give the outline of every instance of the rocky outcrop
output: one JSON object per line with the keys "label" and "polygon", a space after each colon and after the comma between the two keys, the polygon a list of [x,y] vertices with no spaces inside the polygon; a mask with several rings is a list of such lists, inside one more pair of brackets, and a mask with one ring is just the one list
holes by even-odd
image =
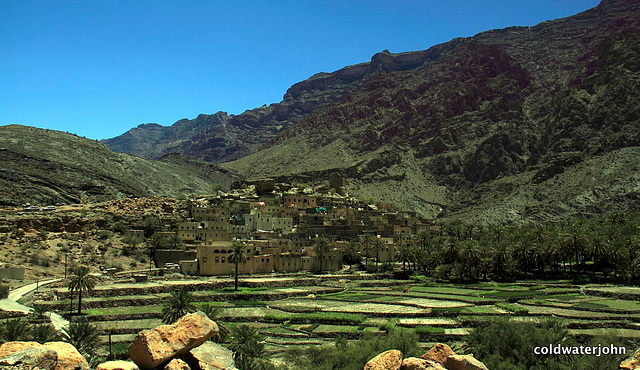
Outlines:
{"label": "rocky outcrop", "polygon": [[235,364],[233,356],[233,352],[215,343],[209,341],[193,349],[183,357],[192,369],[203,370],[218,370],[222,369],[227,370],[236,370]]}
{"label": "rocky outcrop", "polygon": [[191,369],[187,363],[180,359],[173,359],[165,366],[163,370],[191,370]]}
{"label": "rocky outcrop", "polygon": [[448,345],[442,343],[438,343],[422,356],[421,357],[422,359],[434,361],[442,365],[444,365],[446,361],[448,356],[456,354]]}
{"label": "rocky outcrop", "polygon": [[100,364],[96,367],[96,370],[139,370],[139,368],[135,363],[128,361],[123,361],[117,360],[119,361],[111,361]]}
{"label": "rocky outcrop", "polygon": [[[19,363],[30,367],[25,367],[25,369],[30,369],[40,365],[49,364],[50,358],[50,352],[54,352],[52,370],[65,370],[69,369],[78,370],[88,370],[89,366],[87,361],[77,350],[73,345],[65,342],[50,342],[43,344],[35,342],[8,342],[0,345],[0,358],[6,359],[11,358],[16,367]],[[33,350],[36,352],[29,352],[21,353],[28,350]]]}
{"label": "rocky outcrop", "polygon": [[89,370],[89,365],[87,361],[78,351],[74,346],[69,343],[63,342],[48,342],[43,345],[44,347],[57,353],[57,362],[55,370],[65,370],[69,369],[80,370]]}
{"label": "rocky outcrop", "polygon": [[487,367],[480,361],[469,355],[457,355],[447,344],[438,343],[419,358],[411,357],[403,359],[403,353],[397,350],[390,350],[382,353],[372,359],[365,365],[364,370],[372,370],[376,369],[383,370],[479,370],[487,370]]}
{"label": "rocky outcrop", "polygon": [[37,342],[31,342],[13,341],[11,342],[7,342],[0,345],[0,358],[4,358],[14,353],[24,349],[33,348],[38,348],[43,345]]}
{"label": "rocky outcrop", "polygon": [[32,370],[36,369],[43,370],[57,370],[57,353],[42,346],[37,348],[28,348],[15,352],[9,356],[2,359],[0,359],[0,370]]}
{"label": "rocky outcrop", "polygon": [[367,363],[364,367],[364,370],[399,370],[402,363],[402,352],[395,350],[389,350],[378,355],[369,361]]}
{"label": "rocky outcrop", "polygon": [[640,349],[638,349],[634,354],[633,356],[622,361],[619,368],[622,369],[627,370],[631,370],[640,369]]}
{"label": "rocky outcrop", "polygon": [[446,360],[445,367],[449,370],[488,370],[488,368],[481,362],[470,355],[449,355]]}
{"label": "rocky outcrop", "polygon": [[401,370],[447,370],[441,364],[434,361],[420,358],[411,357],[403,359],[402,363]]}
{"label": "rocky outcrop", "polygon": [[139,367],[147,369],[152,369],[170,361],[172,359],[186,353],[192,349],[199,346],[218,333],[218,327],[216,323],[212,321],[202,312],[198,312],[191,314],[185,315],[173,325],[163,325],[151,330],[144,330],[139,333],[136,339],[129,347],[129,356]]}

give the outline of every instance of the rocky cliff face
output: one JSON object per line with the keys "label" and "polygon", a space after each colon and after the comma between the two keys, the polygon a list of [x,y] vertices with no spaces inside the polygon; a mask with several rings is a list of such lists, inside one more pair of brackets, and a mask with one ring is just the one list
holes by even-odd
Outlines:
{"label": "rocky cliff face", "polygon": [[[633,177],[620,171],[617,163],[636,156],[632,148],[638,145],[638,111],[637,96],[640,5],[638,1],[607,0],[595,8],[572,17],[548,22],[532,27],[517,27],[481,33],[473,38],[453,41],[433,58],[426,58],[421,66],[394,69],[389,54],[373,57],[379,67],[360,79],[361,87],[337,101],[313,112],[296,125],[284,130],[259,152],[225,165],[244,174],[255,176],[319,171],[339,172],[349,181],[351,193],[389,200],[432,215],[444,209],[448,215],[472,213],[485,220],[504,221],[508,219],[543,219],[552,216],[542,211],[549,206],[554,215],[598,213],[606,203],[609,210],[631,206],[628,201],[618,202],[607,190],[580,200],[567,170],[573,168],[572,176],[582,177],[593,171],[608,171],[616,176],[589,184],[608,190],[614,177],[626,199],[634,199]],[[605,161],[617,157],[616,163]]]}
{"label": "rocky cliff face", "polygon": [[451,49],[462,40],[455,40],[448,43],[436,46],[428,50],[408,53],[394,54],[384,51],[373,56],[370,62],[346,67],[332,73],[319,73],[304,81],[295,84],[288,89],[281,102],[246,111],[239,115],[229,115],[224,112],[208,115],[202,114],[193,120],[183,119],[168,127],[152,124],[142,124],[117,137],[102,141],[115,152],[129,153],[150,159],[157,159],[168,153],[176,153],[185,154],[204,161],[219,163],[234,160],[256,152],[266,143],[282,131],[295,125],[312,112],[338,101],[345,95],[359,90],[367,76],[378,73],[414,69],[429,61],[435,60],[443,53]]}
{"label": "rocky cliff face", "polygon": [[[224,166],[246,176],[301,176],[337,172],[347,179],[349,191],[355,195],[384,199],[433,217],[443,211],[449,215],[466,215],[499,222],[511,219],[546,219],[560,215],[594,213],[634,206],[634,176],[621,171],[620,164],[637,160],[638,132],[638,42],[640,30],[640,1],[605,0],[595,8],[567,18],[545,22],[532,27],[515,27],[484,32],[470,38],[462,38],[418,52],[395,54],[384,51],[373,56],[370,62],[350,66],[332,73],[320,73],[289,88],[281,102],[232,116],[221,113],[178,122],[173,127],[143,126],[104,143],[117,150],[130,151],[139,146],[137,154],[153,158],[168,152],[179,152],[212,162],[226,162]],[[595,171],[609,172],[609,177],[596,176],[581,192],[590,191],[589,197],[578,192],[577,182],[567,176],[586,176]],[[146,142],[146,132],[155,139]],[[618,196],[610,192],[617,187]],[[121,147],[113,146],[120,139]]]}

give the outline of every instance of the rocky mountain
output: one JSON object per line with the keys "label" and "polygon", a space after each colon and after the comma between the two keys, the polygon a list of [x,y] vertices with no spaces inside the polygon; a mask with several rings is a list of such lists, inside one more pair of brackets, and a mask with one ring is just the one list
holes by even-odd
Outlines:
{"label": "rocky mountain", "polygon": [[188,162],[179,158],[169,158],[165,162],[149,160],[127,154],[115,153],[103,144],[94,140],[79,137],[72,134],[17,125],[0,126],[0,205],[19,205],[26,202],[43,205],[52,205],[58,203],[74,203],[95,202],[132,197],[169,196],[177,197],[184,193],[189,194],[194,193],[201,194],[210,192],[212,183],[228,184],[234,179],[231,174],[210,164],[199,163],[190,158]]}
{"label": "rocky mountain", "polygon": [[469,38],[461,38],[418,52],[395,54],[384,51],[373,56],[370,62],[347,67],[332,73],[320,73],[289,88],[281,102],[232,116],[221,113],[178,122],[172,126],[143,125],[105,143],[115,150],[153,158],[173,151],[211,162],[231,161],[222,166],[249,177],[265,176],[324,181],[330,173],[340,173],[347,181],[347,188],[355,195],[393,202],[428,216],[443,215],[476,219],[482,222],[502,222],[510,220],[544,221],[569,215],[588,215],[637,208],[638,115],[640,8],[639,0],[604,0],[596,7],[571,17],[548,21],[532,27],[514,27],[484,32]]}
{"label": "rocky mountain", "polygon": [[[459,39],[437,47],[437,57],[425,60],[420,66],[403,70],[379,68],[359,80],[361,87],[305,117],[301,122],[282,131],[260,151],[224,165],[248,176],[266,176],[337,172],[347,179],[349,190],[357,195],[390,201],[429,215],[440,214],[488,222],[515,220],[543,221],[571,215],[589,215],[638,207],[637,169],[640,107],[638,103],[640,40],[640,3],[636,1],[605,0],[597,7],[572,17],[546,22],[533,27],[516,27],[485,32],[468,39]],[[388,55],[390,61],[410,54]]]}
{"label": "rocky mountain", "polygon": [[384,71],[389,72],[415,69],[427,62],[437,59],[444,52],[452,49],[461,40],[455,40],[448,43],[436,46],[428,50],[395,55],[386,51],[374,55],[370,62],[346,67],[332,73],[319,73],[304,81],[295,84],[288,89],[281,102],[249,110],[239,115],[229,115],[224,112],[208,115],[202,114],[193,120],[183,119],[170,126],[162,126],[154,123],[142,124],[117,137],[101,141],[114,151],[132,154],[151,159],[156,159],[168,153],[176,153],[185,154],[201,160],[216,163],[231,161],[256,152],[283,130],[294,126],[311,113],[339,100],[346,95],[360,90],[368,76]]}

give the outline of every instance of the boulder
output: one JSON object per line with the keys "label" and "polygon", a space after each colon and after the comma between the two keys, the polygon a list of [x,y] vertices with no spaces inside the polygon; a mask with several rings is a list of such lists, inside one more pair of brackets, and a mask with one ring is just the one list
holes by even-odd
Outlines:
{"label": "boulder", "polygon": [[65,342],[49,342],[44,344],[45,348],[55,351],[57,354],[57,363],[56,370],[65,370],[69,369],[78,370],[89,370],[89,365],[87,361],[78,351],[73,345]]}
{"label": "boulder", "polygon": [[213,342],[208,341],[200,346],[193,349],[184,356],[184,359],[191,368],[195,370],[218,370],[222,369],[227,370],[236,370],[233,352]]}
{"label": "boulder", "polygon": [[36,348],[28,348],[15,352],[9,356],[2,359],[0,359],[0,370],[55,370],[57,362],[57,353],[54,351],[46,348],[44,346]]}
{"label": "boulder", "polygon": [[187,363],[180,359],[172,359],[164,368],[164,370],[191,370],[191,369],[187,364]]}
{"label": "boulder", "polygon": [[456,354],[447,344],[438,343],[427,352],[421,356],[421,359],[430,360],[434,361],[442,365],[444,365],[446,361],[448,356]]}
{"label": "boulder", "polygon": [[218,327],[216,323],[209,319],[205,313],[201,312],[188,314],[179,319],[175,324],[159,326],[151,330],[144,330],[139,333],[135,340],[128,348],[129,356],[139,367],[150,369],[157,367],[169,361],[173,358],[181,355],[202,344],[218,333]]}
{"label": "boulder", "polygon": [[13,341],[11,342],[7,342],[0,345],[0,358],[4,358],[18,351],[29,348],[38,348],[43,345],[37,342],[31,342]]}
{"label": "boulder", "polygon": [[447,370],[440,363],[430,360],[413,357],[403,359],[402,364],[400,368],[402,370]]}
{"label": "boulder", "polygon": [[621,362],[619,368],[625,370],[629,370],[640,369],[640,362],[637,358],[633,357],[624,360]]}
{"label": "boulder", "polygon": [[[633,356],[627,359],[623,360],[620,364],[619,368],[621,369],[628,370],[632,370],[640,368],[640,349],[638,349],[634,354]],[[1,346],[0,349],[2,348]]]}
{"label": "boulder", "polygon": [[97,366],[95,370],[139,370],[139,368],[135,363],[128,361],[123,361],[117,360],[119,361],[109,361],[101,364]]}
{"label": "boulder", "polygon": [[470,355],[451,355],[446,359],[445,367],[449,370],[488,370],[488,368],[480,361],[476,359]]}
{"label": "boulder", "polygon": [[397,350],[389,350],[378,355],[372,359],[364,365],[364,370],[399,370],[402,363],[402,353]]}
{"label": "boulder", "polygon": [[439,363],[431,360],[427,360],[419,358],[413,357],[403,359],[402,364],[400,369],[403,370],[447,370]]}

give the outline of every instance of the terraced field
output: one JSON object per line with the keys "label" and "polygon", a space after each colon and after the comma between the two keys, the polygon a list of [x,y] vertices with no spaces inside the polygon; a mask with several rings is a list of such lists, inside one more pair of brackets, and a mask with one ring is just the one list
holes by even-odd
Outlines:
{"label": "terraced field", "polygon": [[[109,333],[114,351],[124,352],[139,330],[153,327],[161,323],[162,302],[170,290],[186,287],[192,291],[201,304],[217,305],[223,308],[218,320],[229,328],[241,324],[247,324],[258,328],[269,351],[274,355],[292,346],[318,345],[342,336],[348,339],[357,339],[369,332],[383,334],[389,326],[405,327],[416,331],[425,347],[435,342],[445,342],[451,344],[462,341],[471,330],[491,317],[508,316],[523,320],[540,321],[551,316],[562,318],[572,334],[578,337],[587,337],[612,332],[619,336],[640,338],[640,289],[605,286],[581,286],[564,283],[547,282],[503,284],[488,283],[460,286],[441,284],[419,284],[412,281],[400,281],[376,280],[372,277],[321,276],[295,279],[249,279],[242,280],[242,291],[236,292],[221,283],[218,289],[211,289],[212,284],[195,284],[189,281],[174,281],[167,285],[153,282],[153,293],[141,286],[116,284],[101,287],[101,297],[86,298],[85,315],[73,319],[90,321],[100,328],[104,342],[108,343]],[[64,300],[38,302],[61,312],[68,310],[69,302]]]}

